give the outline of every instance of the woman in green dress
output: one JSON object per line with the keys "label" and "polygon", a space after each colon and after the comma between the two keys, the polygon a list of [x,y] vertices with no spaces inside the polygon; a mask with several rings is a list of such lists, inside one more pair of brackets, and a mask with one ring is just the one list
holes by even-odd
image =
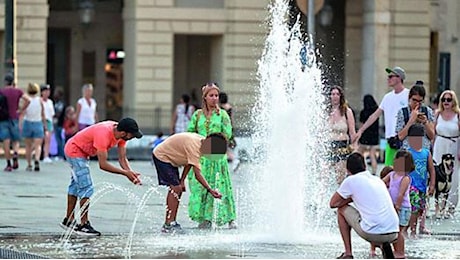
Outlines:
{"label": "woman in green dress", "polygon": [[[221,200],[215,200],[193,177],[193,173],[188,174],[188,179],[190,190],[190,195],[188,207],[190,219],[199,223],[199,228],[211,228],[212,222],[214,222],[219,226],[226,224],[231,228],[236,228],[235,220],[236,216],[235,206],[231,181],[231,177],[229,173],[228,166],[227,156],[225,155],[217,159],[202,157],[200,161],[203,175],[213,189],[218,189],[222,196]],[[222,133],[228,140],[232,135],[232,127],[230,118],[226,111],[219,108],[219,88],[214,83],[203,86],[202,91],[202,96],[203,108],[195,111],[188,126],[188,132],[194,132],[203,136],[207,136],[212,133]]]}

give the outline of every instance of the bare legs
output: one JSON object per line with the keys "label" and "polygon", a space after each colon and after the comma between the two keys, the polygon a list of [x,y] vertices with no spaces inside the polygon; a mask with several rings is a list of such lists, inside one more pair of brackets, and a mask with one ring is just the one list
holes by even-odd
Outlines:
{"label": "bare legs", "polygon": [[338,222],[339,229],[344,245],[345,250],[344,254],[347,255],[352,255],[351,236],[351,227],[346,220],[344,215],[344,209],[347,207],[342,207],[337,210]]}
{"label": "bare legs", "polygon": [[34,159],[36,163],[38,163],[40,159],[41,150],[41,146],[43,139],[39,138],[33,138],[35,139],[29,138],[25,138],[26,154],[26,158],[28,165],[28,170],[31,170],[32,166],[32,161],[31,163],[32,157],[32,151],[34,154]]}
{"label": "bare legs", "polygon": [[[74,212],[75,214],[75,208],[78,200],[76,196],[70,195],[68,193],[67,198],[67,208],[66,217],[70,223],[75,217]],[[88,220],[89,202],[89,198],[82,198],[80,201],[80,218],[81,224],[85,224]]]}
{"label": "bare legs", "polygon": [[176,221],[176,218],[179,204],[181,195],[182,193],[182,186],[178,185],[179,186],[170,186],[168,190],[168,193],[166,198],[166,202],[167,206],[166,209],[165,224],[169,224],[173,221]]}

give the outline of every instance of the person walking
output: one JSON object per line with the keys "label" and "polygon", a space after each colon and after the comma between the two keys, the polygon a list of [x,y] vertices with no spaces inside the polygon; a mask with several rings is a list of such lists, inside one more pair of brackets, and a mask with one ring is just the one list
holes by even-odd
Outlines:
{"label": "person walking", "polygon": [[[66,144],[64,149],[67,161],[71,167],[70,183],[68,187],[67,206],[65,217],[60,225],[64,230],[74,230],[77,234],[85,236],[99,236],[102,234],[93,228],[89,220],[89,210],[90,198],[93,194],[94,190],[89,167],[89,158],[92,156],[97,156],[100,169],[110,173],[122,175],[126,177],[135,185],[141,185],[140,174],[131,168],[127,158],[126,149],[126,142],[134,138],[141,138],[143,135],[138,126],[137,122],[131,118],[123,118],[119,122],[111,121],[106,121],[97,123],[82,130],[75,134]],[[117,146],[120,168],[115,166],[108,161],[108,149]],[[78,200],[80,205],[80,222],[78,225],[75,220],[76,208]]]}
{"label": "person walking", "polygon": [[65,155],[64,154],[65,137],[63,126],[65,117],[65,113],[66,105],[64,99],[64,92],[61,86],[57,86],[54,91],[53,97],[55,114],[53,119],[54,137],[56,141],[57,152],[56,155],[56,160],[64,159]]}
{"label": "person walking", "polygon": [[[231,178],[228,166],[227,155],[216,160],[212,160],[205,157],[201,158],[202,174],[212,187],[216,187],[222,194],[222,199],[217,207],[212,196],[208,196],[207,192],[190,174],[188,178],[190,189],[190,195],[188,209],[190,218],[199,223],[199,228],[207,229],[211,228],[213,220],[219,226],[226,224],[232,229],[237,227],[235,222],[236,216],[236,212]],[[220,89],[213,83],[208,83],[202,87],[202,99],[203,107],[194,113],[187,129],[188,132],[194,132],[206,137],[213,133],[222,133],[227,140],[232,136],[232,127],[230,118],[226,112],[218,106]]]}
{"label": "person walking", "polygon": [[[400,108],[407,106],[408,100],[409,89],[405,88],[403,83],[406,78],[406,74],[403,68],[399,67],[395,67],[393,68],[386,68],[386,72],[388,73],[388,77],[387,82],[389,87],[393,88],[393,90],[384,96],[378,108],[366,121],[359,129],[356,134],[352,139],[353,141],[360,138],[365,130],[369,127],[384,113],[385,137],[387,140],[397,135],[397,132],[395,131],[397,114]],[[388,141],[385,148],[385,166],[393,166],[394,155],[399,148],[391,147]]]}
{"label": "person walking", "polygon": [[93,92],[93,84],[84,84],[82,88],[82,97],[77,101],[76,110],[76,117],[79,130],[81,130],[98,122],[97,107],[96,99],[92,98]]}
{"label": "person walking", "polygon": [[[5,83],[5,87],[0,90],[0,95],[4,96],[6,99],[8,110],[8,119],[0,120],[0,139],[3,143],[3,147],[6,161],[6,166],[3,171],[11,172],[14,169],[18,169],[19,165],[18,160],[18,154],[20,146],[20,137],[21,139],[19,128],[19,115],[26,109],[30,102],[28,98],[22,90],[18,88],[14,82],[14,76],[10,74],[6,74],[4,79]],[[11,154],[11,145],[13,149],[13,157]]]}
{"label": "person walking", "polygon": [[410,146],[407,138],[408,133],[408,129],[415,124],[420,124],[425,130],[425,136],[423,136],[423,147],[431,151],[432,140],[434,140],[434,124],[433,126],[434,119],[433,110],[429,107],[422,104],[424,100],[426,95],[426,91],[423,85],[423,81],[417,81],[415,85],[411,87],[408,97],[408,106],[402,108],[398,111],[397,116],[396,126],[395,130],[398,135],[398,139],[402,141],[402,148],[407,150]]}
{"label": "person walking", "polygon": [[171,126],[170,131],[171,135],[177,133],[185,132],[186,131],[191,118],[195,110],[194,106],[190,104],[190,96],[186,94],[183,94],[179,102],[180,103],[176,105],[175,111],[173,114],[171,122]]}
{"label": "person walking", "polygon": [[[169,186],[166,200],[167,208],[166,206],[165,222],[162,228],[162,232],[167,233],[184,233],[181,226],[176,222],[177,211],[182,193],[185,192],[185,179],[192,168],[194,177],[201,186],[214,198],[221,198],[222,196],[216,189],[216,185],[213,190],[201,173],[200,157],[210,155],[224,156],[226,149],[226,140],[222,135],[216,134],[212,134],[206,138],[195,133],[189,133],[185,132],[172,135],[156,146],[152,153],[152,157],[157,173],[159,185]],[[178,167],[185,166],[180,177]]]}
{"label": "person walking", "polygon": [[[44,109],[44,105],[40,96],[40,87],[35,83],[29,83],[27,89],[27,93],[29,97],[30,103],[25,111],[21,114],[19,126],[22,131],[22,135],[25,140],[26,152],[25,156],[28,165],[25,171],[40,171],[40,167],[39,162],[42,149],[42,145],[45,133],[47,130],[47,124]],[[32,152],[34,155],[34,166],[32,169]]]}
{"label": "person walking", "polygon": [[[447,201],[435,201],[435,216],[439,218],[443,217],[448,218],[452,218],[455,212],[455,209],[458,203],[459,164],[460,156],[460,149],[458,149],[460,130],[460,112],[457,95],[453,90],[446,90],[441,93],[439,100],[440,100],[438,110],[435,115],[434,127],[435,129],[435,138],[433,148],[433,158],[436,164],[441,164],[443,155],[448,154],[452,155],[451,157],[455,158],[454,163],[451,186],[450,190],[448,194]],[[447,213],[445,210],[447,205]]]}
{"label": "person walking", "polygon": [[[341,259],[352,259],[351,229],[355,230],[358,235],[369,242],[383,247],[384,256],[393,256],[390,243],[397,239],[399,231],[399,220],[390,195],[383,181],[378,177],[371,174],[367,171],[363,156],[359,153],[355,152],[348,157],[346,164],[346,168],[350,175],[341,183],[338,189],[331,198],[329,204],[331,208],[337,208],[338,227],[342,238],[345,250],[338,258]],[[352,201],[354,206],[349,205]]]}
{"label": "person walking", "polygon": [[419,229],[419,234],[431,234],[431,232],[425,228],[424,221],[425,223],[425,216],[427,196],[433,195],[435,186],[435,173],[433,161],[429,148],[425,148],[423,145],[423,139],[425,136],[425,128],[420,124],[412,124],[408,130],[408,137],[407,139],[409,146],[408,150],[411,154],[414,160],[415,170],[410,173],[411,181],[410,189],[411,215],[409,225],[411,233],[410,238],[416,238],[416,228],[418,223],[418,219],[421,219]]}
{"label": "person walking", "polygon": [[[426,92],[422,81],[417,81],[415,85],[410,88],[409,95],[409,105],[400,109],[397,115],[396,131],[398,134],[398,139],[402,141],[402,149],[409,149],[410,147],[408,135],[409,130],[412,126],[417,125],[424,129],[424,134],[422,138],[422,147],[430,152],[432,144],[432,140],[434,140],[434,116],[431,108],[423,105],[426,94]],[[420,226],[420,233],[425,234],[429,234],[431,233],[425,226],[427,208],[422,208],[420,218],[421,219]],[[423,203],[423,206],[428,206],[428,203]],[[426,190],[422,192],[426,192]]]}
{"label": "person walking", "polygon": [[54,133],[54,129],[53,120],[55,114],[54,105],[53,101],[49,97],[51,93],[50,84],[41,84],[40,87],[41,99],[43,104],[45,119],[46,117],[46,129],[43,142],[43,163],[52,163],[52,160],[50,158],[50,149],[51,137]]}
{"label": "person walking", "polygon": [[[359,142],[359,146],[358,150],[363,156],[365,152],[368,151],[372,169],[372,174],[375,175],[377,170],[377,160],[376,156],[377,148],[380,142],[379,133],[379,123],[377,119],[373,124],[362,133],[362,135],[358,142]],[[360,112],[359,122],[363,125],[373,113],[378,109],[378,105],[373,96],[368,94],[363,97],[363,108]]]}

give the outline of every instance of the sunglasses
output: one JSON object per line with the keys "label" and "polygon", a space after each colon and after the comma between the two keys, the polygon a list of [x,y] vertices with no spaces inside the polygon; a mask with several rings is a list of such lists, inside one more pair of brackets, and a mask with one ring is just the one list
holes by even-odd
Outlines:
{"label": "sunglasses", "polygon": [[451,102],[452,100],[452,98],[441,98],[441,101],[444,102]]}
{"label": "sunglasses", "polygon": [[388,75],[389,80],[390,79],[394,77],[400,77],[397,75]]}
{"label": "sunglasses", "polygon": [[423,101],[423,99],[419,100],[420,99],[411,98],[411,99],[413,102],[422,103]]}

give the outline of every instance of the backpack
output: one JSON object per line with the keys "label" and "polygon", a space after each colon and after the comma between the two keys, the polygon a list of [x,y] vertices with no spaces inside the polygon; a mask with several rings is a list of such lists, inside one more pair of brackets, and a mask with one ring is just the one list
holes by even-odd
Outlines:
{"label": "backpack", "polygon": [[[409,114],[409,109],[408,107],[404,107],[402,108],[404,119],[405,124],[407,124],[407,123],[409,120],[410,115]],[[422,113],[424,113],[427,117],[428,115],[428,110],[426,106],[421,106],[420,108]]]}
{"label": "backpack", "polygon": [[7,97],[0,93],[0,121],[5,121],[9,119],[9,115],[8,106]]}

